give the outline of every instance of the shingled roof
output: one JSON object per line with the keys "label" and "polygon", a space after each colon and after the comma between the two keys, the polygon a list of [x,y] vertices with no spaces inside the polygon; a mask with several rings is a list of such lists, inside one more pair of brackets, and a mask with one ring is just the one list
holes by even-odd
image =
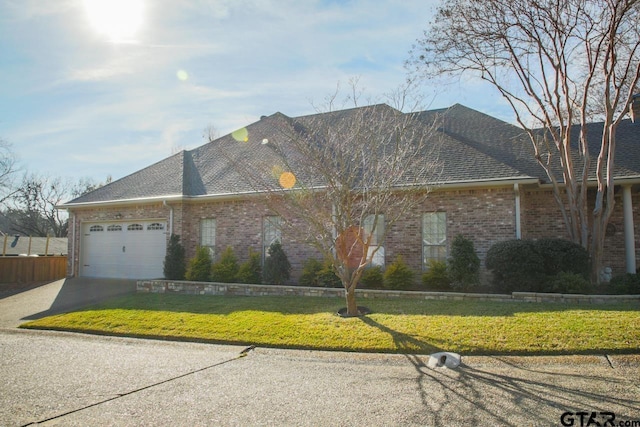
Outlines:
{"label": "shingled roof", "polygon": [[[170,198],[211,197],[255,192],[234,163],[242,164],[244,170],[250,170],[253,165],[270,159],[277,163],[278,155],[269,141],[282,137],[284,126],[303,133],[305,124],[315,117],[331,122],[356,111],[352,109],[292,118],[278,112],[245,127],[248,141],[239,143],[229,134],[192,150],[180,152],[157,163],[66,203],[70,207],[74,205],[137,200]],[[456,103],[451,108],[412,113],[429,128],[438,119],[439,126],[433,137],[439,144],[439,161],[443,168],[437,184],[457,184],[511,180],[536,180],[542,183],[548,182],[546,174],[533,158],[531,144],[520,129],[505,122]],[[625,119],[618,128],[615,177],[640,176],[640,127]],[[593,153],[597,153],[603,125],[595,123],[588,127]],[[220,147],[229,144],[234,144],[233,158],[222,154]],[[362,107],[382,110],[392,108],[384,104]]]}

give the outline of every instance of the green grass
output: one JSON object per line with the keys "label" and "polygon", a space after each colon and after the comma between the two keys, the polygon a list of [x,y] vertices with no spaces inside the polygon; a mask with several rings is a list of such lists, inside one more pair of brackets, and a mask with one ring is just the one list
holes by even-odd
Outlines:
{"label": "green grass", "polygon": [[427,354],[442,350],[468,354],[577,354],[640,353],[640,307],[636,304],[578,306],[554,304],[411,300],[395,299],[358,300],[359,304],[368,306],[374,313],[363,318],[341,318],[334,313],[345,304],[343,300],[331,298],[197,296],[150,294],[137,294],[117,299],[80,311],[47,317],[24,324],[23,328],[47,329],[127,336],[252,345],[272,347],[370,352],[409,353]]}

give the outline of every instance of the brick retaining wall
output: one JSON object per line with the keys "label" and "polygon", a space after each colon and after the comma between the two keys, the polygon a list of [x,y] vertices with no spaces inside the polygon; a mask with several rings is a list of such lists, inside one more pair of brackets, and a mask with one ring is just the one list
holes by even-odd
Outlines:
{"label": "brick retaining wall", "polygon": [[[137,293],[164,293],[198,295],[228,295],[251,296],[296,296],[319,297],[344,297],[344,290],[340,288],[330,288],[248,284],[227,283],[154,280],[137,281]],[[359,298],[409,298],[433,300],[452,300],[518,302],[554,302],[576,304],[591,304],[633,302],[640,303],[640,295],[592,295],[515,292],[511,294],[492,294],[441,292],[395,291],[359,289],[355,292]]]}

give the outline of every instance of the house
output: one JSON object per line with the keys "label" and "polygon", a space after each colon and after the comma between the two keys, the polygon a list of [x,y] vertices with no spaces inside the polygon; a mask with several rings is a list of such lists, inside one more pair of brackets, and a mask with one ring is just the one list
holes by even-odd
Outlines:
{"label": "house", "polygon": [[[190,258],[198,246],[208,247],[214,256],[230,245],[242,261],[250,247],[264,252],[273,240],[280,239],[293,267],[293,281],[298,277],[305,259],[319,256],[309,245],[281,235],[278,228],[278,217],[268,208],[263,199],[216,148],[218,144],[235,140],[246,141],[239,154],[250,168],[253,160],[270,155],[268,140],[274,137],[283,123],[303,123],[308,116],[291,118],[277,112],[238,131],[189,151],[182,151],[157,163],[64,204],[70,214],[68,271],[71,276],[149,278],[162,277],[166,243],[170,234],[179,234]],[[472,240],[482,261],[490,247],[498,241],[519,238],[566,237],[565,227],[553,197],[549,179],[533,158],[531,144],[517,127],[456,103],[450,108],[417,113],[417,117],[429,124],[436,117],[442,118],[436,134],[441,143],[439,159],[443,171],[434,189],[423,204],[394,225],[385,239],[382,263],[390,263],[399,253],[415,271],[424,269],[430,258],[445,259],[454,236],[462,234]],[[625,119],[618,128],[615,176],[617,188],[615,212],[607,229],[605,264],[618,273],[636,270],[638,242],[634,229],[640,214],[640,127]],[[598,124],[593,124],[588,130],[596,147],[599,143]],[[373,108],[392,108],[382,104]]]}

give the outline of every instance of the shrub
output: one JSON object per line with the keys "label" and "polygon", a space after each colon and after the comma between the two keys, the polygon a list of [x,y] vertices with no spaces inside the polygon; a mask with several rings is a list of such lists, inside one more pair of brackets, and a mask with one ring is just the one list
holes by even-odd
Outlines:
{"label": "shrub", "polygon": [[258,284],[262,282],[262,270],[260,253],[256,251],[249,247],[249,256],[248,260],[240,265],[237,276],[237,281],[241,283]]}
{"label": "shrub", "polygon": [[543,258],[537,251],[533,242],[529,240],[509,240],[494,244],[487,252],[486,261],[486,265],[487,269],[492,271],[493,275],[493,284],[496,291],[501,292],[526,291],[541,291],[541,285],[545,282],[544,267],[544,262]]}
{"label": "shrub", "polygon": [[360,284],[367,288],[382,288],[384,283],[384,277],[383,272],[381,266],[373,266],[365,269],[360,279]]}
{"label": "shrub", "polygon": [[305,261],[303,265],[302,273],[299,279],[299,285],[308,287],[319,286],[318,281],[318,273],[322,270],[323,266],[321,262],[314,258],[310,258]]}
{"label": "shrub", "polygon": [[237,259],[231,247],[227,247],[223,252],[219,260],[212,265],[211,272],[211,280],[216,282],[231,283],[236,281],[239,269]]}
{"label": "shrub", "polygon": [[446,262],[443,261],[429,260],[429,268],[422,276],[422,283],[425,289],[431,291],[446,291],[452,289],[451,285],[452,283]]}
{"label": "shrub", "polygon": [[406,289],[410,289],[413,285],[414,272],[405,264],[401,256],[398,256],[392,264],[388,266],[384,274],[384,279],[383,283],[385,288],[399,290]]}
{"label": "shrub", "polygon": [[452,242],[451,251],[451,257],[449,260],[449,274],[453,287],[458,290],[467,291],[476,287],[479,283],[480,260],[475,251],[473,242],[462,235],[457,235]]}
{"label": "shrub", "polygon": [[564,271],[550,277],[544,290],[544,292],[562,293],[571,294],[587,294],[591,292],[591,283],[580,274]]}
{"label": "shrub", "polygon": [[264,281],[267,283],[280,285],[290,278],[291,265],[279,241],[276,241],[270,245],[268,252],[268,256],[265,260],[263,274]]}
{"label": "shrub", "polygon": [[608,291],[613,294],[640,294],[640,275],[636,274],[627,273],[620,276],[613,277],[609,284]]}
{"label": "shrub", "polygon": [[583,276],[586,280],[589,276],[590,270],[589,256],[588,251],[580,245],[567,240],[555,238],[548,238],[544,239],[540,239],[534,242],[536,250],[543,258],[544,268],[544,274],[548,276],[555,276],[562,272],[574,273]]}
{"label": "shrub", "polygon": [[326,260],[322,265],[322,269],[318,272],[317,277],[318,286],[325,287],[341,287],[343,286],[342,282],[335,272],[333,268],[332,264],[330,260]]}
{"label": "shrub", "polygon": [[326,260],[324,263],[316,259],[312,258],[305,261],[299,283],[302,286],[317,287],[341,287],[342,285],[340,280],[334,272],[330,260]]}
{"label": "shrub", "polygon": [[185,276],[187,280],[192,281],[201,281],[199,282],[209,281],[211,268],[211,260],[208,247],[198,247],[195,257],[190,260]]}
{"label": "shrub", "polygon": [[167,248],[167,252],[165,257],[163,270],[165,279],[172,280],[181,280],[185,279],[186,267],[185,249],[180,242],[180,235],[171,234]]}

